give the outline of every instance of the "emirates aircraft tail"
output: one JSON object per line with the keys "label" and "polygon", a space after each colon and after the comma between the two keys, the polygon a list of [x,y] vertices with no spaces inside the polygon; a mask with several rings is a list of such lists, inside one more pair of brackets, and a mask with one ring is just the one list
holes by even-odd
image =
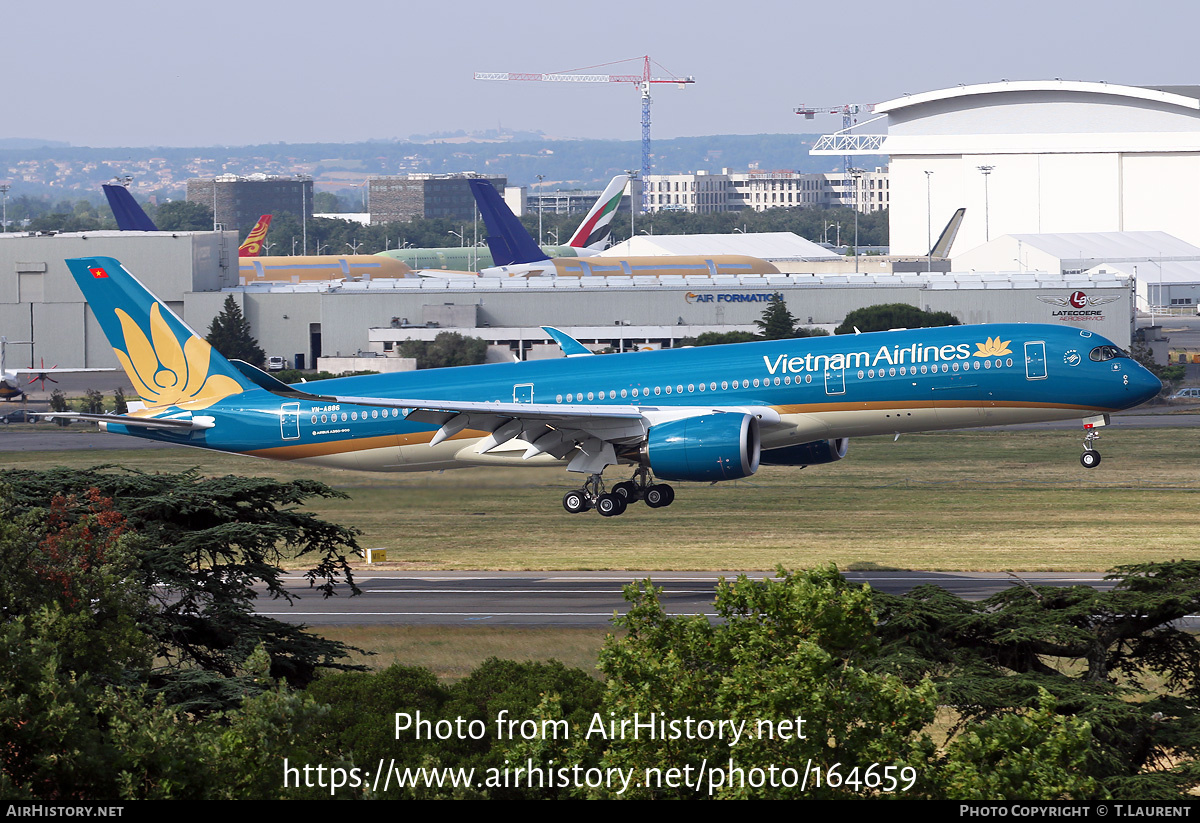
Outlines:
{"label": "emirates aircraft tail", "polygon": [[619,206],[626,187],[630,179],[628,175],[622,174],[615,177],[611,180],[567,244],[580,249],[587,249],[594,253],[604,250],[609,244],[611,225]]}

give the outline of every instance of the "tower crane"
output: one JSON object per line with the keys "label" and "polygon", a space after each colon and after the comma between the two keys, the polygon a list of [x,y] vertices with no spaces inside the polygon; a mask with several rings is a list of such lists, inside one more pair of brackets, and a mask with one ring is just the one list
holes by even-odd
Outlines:
{"label": "tower crane", "polygon": [[[674,83],[681,88],[696,81],[693,76],[677,76],[657,77],[651,76],[651,59],[648,55],[640,58],[643,62],[643,71],[641,75],[578,74],[569,73],[585,69],[576,69],[565,72],[550,74],[495,72],[474,72],[474,80],[574,82],[597,83],[632,83],[640,90],[642,103],[641,127],[642,135],[642,153],[641,176],[644,181],[650,170],[650,111],[651,101],[650,84]],[[643,182],[641,211],[646,212],[649,206],[649,194]],[[584,68],[598,68],[628,61],[624,60]]]}
{"label": "tower crane", "polygon": [[[807,120],[813,120],[818,113],[841,114],[842,118],[842,132],[848,131],[854,124],[854,119],[863,107],[858,104],[843,104],[831,106],[801,106],[794,108],[794,113],[803,116]],[[847,154],[844,158],[844,169],[847,182],[850,178],[851,157]]]}

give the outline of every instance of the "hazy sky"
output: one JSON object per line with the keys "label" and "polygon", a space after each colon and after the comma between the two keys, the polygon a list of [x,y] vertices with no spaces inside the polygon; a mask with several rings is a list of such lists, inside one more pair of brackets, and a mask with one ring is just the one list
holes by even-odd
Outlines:
{"label": "hazy sky", "polygon": [[[0,137],[38,137],[94,146],[194,146],[316,141],[349,142],[433,132],[503,128],[542,131],[551,136],[639,139],[640,102],[631,85],[473,81],[473,71],[559,72],[648,54],[670,73],[695,76],[696,85],[656,87],[653,133],[656,138],[725,133],[828,132],[841,125],[833,116],[806,122],[792,113],[793,106],[881,102],[904,94],[1004,78],[1100,80],[1131,85],[1200,83],[1195,54],[1200,7],[1188,0],[981,3],[910,0],[804,3],[796,0],[545,2],[539,0],[406,2],[363,0],[269,2],[212,0],[202,3],[68,2],[5,4],[0,12],[5,89],[0,114]],[[598,73],[640,74],[640,60],[594,70]]]}

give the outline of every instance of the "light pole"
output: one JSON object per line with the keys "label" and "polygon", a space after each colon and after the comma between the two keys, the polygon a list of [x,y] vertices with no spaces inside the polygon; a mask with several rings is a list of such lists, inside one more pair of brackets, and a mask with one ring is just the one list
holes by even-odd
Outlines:
{"label": "light pole", "polygon": [[2,210],[0,210],[0,233],[7,231],[7,216],[6,212],[7,200],[7,194],[10,189],[10,183],[2,183],[0,186],[0,200],[2,200]]}
{"label": "light pole", "polygon": [[990,241],[990,222],[989,203],[988,180],[991,172],[995,167],[992,165],[981,165],[977,167],[982,173],[984,177],[985,197],[985,242]]}
{"label": "light pole", "polygon": [[544,242],[543,225],[543,194],[542,185],[545,175],[541,174],[534,175],[538,181],[538,213],[539,221],[538,244],[540,245]]}
{"label": "light pole", "polygon": [[859,248],[858,227],[859,205],[859,197],[860,183],[864,170],[860,168],[850,168],[849,173],[854,182],[854,202],[855,224],[855,246],[854,250],[855,266],[855,274],[859,273]]}
{"label": "light pole", "polygon": [[927,234],[928,260],[928,266],[927,271],[932,272],[932,252],[931,215],[931,177],[933,173],[930,169],[924,171],[927,181]]}
{"label": "light pole", "polygon": [[826,220],[823,232],[823,242],[828,244],[828,238],[827,236],[829,228],[835,228],[835,246],[840,246],[840,222],[836,221],[832,222]]}

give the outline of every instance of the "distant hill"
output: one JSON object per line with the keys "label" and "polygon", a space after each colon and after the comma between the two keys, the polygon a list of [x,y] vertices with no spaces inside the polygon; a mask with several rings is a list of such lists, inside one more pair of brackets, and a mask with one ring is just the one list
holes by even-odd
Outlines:
{"label": "distant hill", "polygon": [[71,144],[66,142],[40,139],[34,138],[0,138],[0,149],[14,149],[59,148],[69,147]]}
{"label": "distant hill", "polygon": [[[136,181],[154,180],[156,197],[181,197],[187,179],[225,173],[311,174],[324,190],[352,189],[366,177],[417,172],[442,173],[471,171],[507,177],[510,185],[536,186],[539,174],[546,189],[598,189],[623,170],[641,168],[641,148],[639,140],[565,140],[525,134],[478,140],[469,135],[425,136],[425,142],[395,141],[296,144],[278,143],[237,147],[141,147],[95,148],[43,141],[9,139],[0,141],[0,177],[20,175],[24,192],[39,195],[70,191],[87,197],[99,193],[99,185],[115,174],[131,174]],[[654,173],[720,172],[723,167],[735,170],[822,172],[840,169],[841,157],[813,157],[807,152],[819,135],[789,134],[719,135],[655,140],[652,145]],[[858,157],[855,161],[867,169],[885,164],[886,157]]]}

